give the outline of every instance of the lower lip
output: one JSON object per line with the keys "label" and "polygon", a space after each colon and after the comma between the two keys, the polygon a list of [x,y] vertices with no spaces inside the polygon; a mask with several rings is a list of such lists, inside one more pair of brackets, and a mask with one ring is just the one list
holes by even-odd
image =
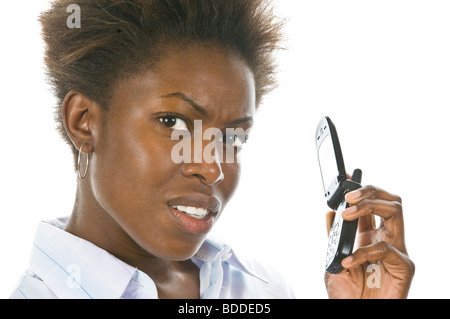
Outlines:
{"label": "lower lip", "polygon": [[168,206],[170,214],[182,229],[187,232],[195,234],[207,234],[212,228],[214,224],[216,214],[208,214],[205,218],[201,219],[197,219],[186,214],[170,206]]}

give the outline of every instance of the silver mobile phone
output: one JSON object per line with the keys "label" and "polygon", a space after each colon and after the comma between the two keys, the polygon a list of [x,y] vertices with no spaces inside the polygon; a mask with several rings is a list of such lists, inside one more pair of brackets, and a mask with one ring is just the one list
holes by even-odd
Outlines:
{"label": "silver mobile phone", "polygon": [[353,173],[351,180],[347,178],[343,157],[336,129],[333,123],[329,117],[323,117],[318,124],[316,131],[316,147],[322,179],[323,186],[328,206],[336,212],[335,217],[329,234],[325,268],[327,272],[336,274],[343,270],[341,264],[342,260],[352,253],[358,225],[358,220],[350,221],[343,220],[341,215],[343,210],[350,206],[345,199],[345,195],[349,192],[360,188],[362,173],[361,169],[356,169]]}

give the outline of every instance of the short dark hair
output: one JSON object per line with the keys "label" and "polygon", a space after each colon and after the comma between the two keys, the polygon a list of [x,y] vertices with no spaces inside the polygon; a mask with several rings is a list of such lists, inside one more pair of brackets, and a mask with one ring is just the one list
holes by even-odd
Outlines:
{"label": "short dark hair", "polygon": [[59,131],[65,141],[71,146],[76,159],[78,151],[71,142],[64,128],[61,111],[62,102],[69,91],[74,90],[87,96],[107,110],[112,87],[118,81],[140,72],[153,65],[170,45],[187,45],[191,43],[214,43],[236,52],[247,64],[254,75],[256,91],[256,106],[260,105],[263,96],[274,88],[276,63],[274,53],[279,47],[283,22],[276,17],[267,0],[77,0],[76,4],[80,7],[81,28],[68,28],[67,23],[68,15],[67,8],[74,0],[55,0],[49,10],[41,14],[42,34],[46,45],[45,60],[48,77],[58,100],[55,116]]}

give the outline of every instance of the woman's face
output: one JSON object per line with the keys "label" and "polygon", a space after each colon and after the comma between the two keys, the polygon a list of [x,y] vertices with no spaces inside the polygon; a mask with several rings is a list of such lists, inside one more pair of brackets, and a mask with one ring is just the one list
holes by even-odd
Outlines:
{"label": "woman's face", "polygon": [[[201,120],[202,131],[196,135],[201,137],[207,128],[216,128],[225,133],[226,128],[250,129],[255,110],[255,91],[253,75],[247,65],[234,54],[214,47],[192,46],[188,48],[170,51],[151,71],[123,81],[114,91],[104,123],[95,144],[90,164],[90,182],[95,200],[113,220],[114,229],[101,229],[107,232],[122,233],[124,240],[140,247],[153,256],[174,260],[184,260],[193,256],[218,218],[237,186],[240,173],[240,168],[236,156],[229,162],[219,160],[218,152],[205,151],[211,140],[201,140],[200,148],[192,138],[191,161],[179,163],[173,159],[173,148],[181,142],[171,138],[174,130],[189,132],[194,138],[194,120]],[[240,141],[231,137],[233,143],[224,144],[224,151],[232,149],[238,154]],[[214,155],[213,160],[205,161],[202,157],[202,151]]]}

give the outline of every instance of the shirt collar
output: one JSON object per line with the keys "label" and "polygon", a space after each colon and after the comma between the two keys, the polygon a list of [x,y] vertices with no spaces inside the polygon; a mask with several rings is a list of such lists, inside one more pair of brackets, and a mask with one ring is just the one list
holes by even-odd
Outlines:
{"label": "shirt collar", "polygon": [[221,262],[225,262],[231,265],[236,269],[241,271],[267,284],[268,282],[265,278],[254,272],[247,264],[246,260],[233,250],[230,245],[228,245],[223,242],[211,237],[208,237],[200,248],[196,254],[192,259],[194,263],[200,267],[201,264],[205,262],[212,262],[220,260]]}
{"label": "shirt collar", "polygon": [[[145,286],[145,298],[157,298],[156,285],[147,275],[117,258],[108,252],[90,242],[64,231],[69,217],[65,217],[51,221],[41,222],[38,227],[32,250],[31,270],[47,284],[57,297],[69,299],[76,298],[109,299],[117,299],[130,294],[134,283],[141,287]],[[246,264],[245,259],[241,258],[232,250],[230,246],[214,238],[207,238],[192,260],[200,268],[205,263],[228,263],[238,270],[267,283],[267,280],[253,272]]]}

